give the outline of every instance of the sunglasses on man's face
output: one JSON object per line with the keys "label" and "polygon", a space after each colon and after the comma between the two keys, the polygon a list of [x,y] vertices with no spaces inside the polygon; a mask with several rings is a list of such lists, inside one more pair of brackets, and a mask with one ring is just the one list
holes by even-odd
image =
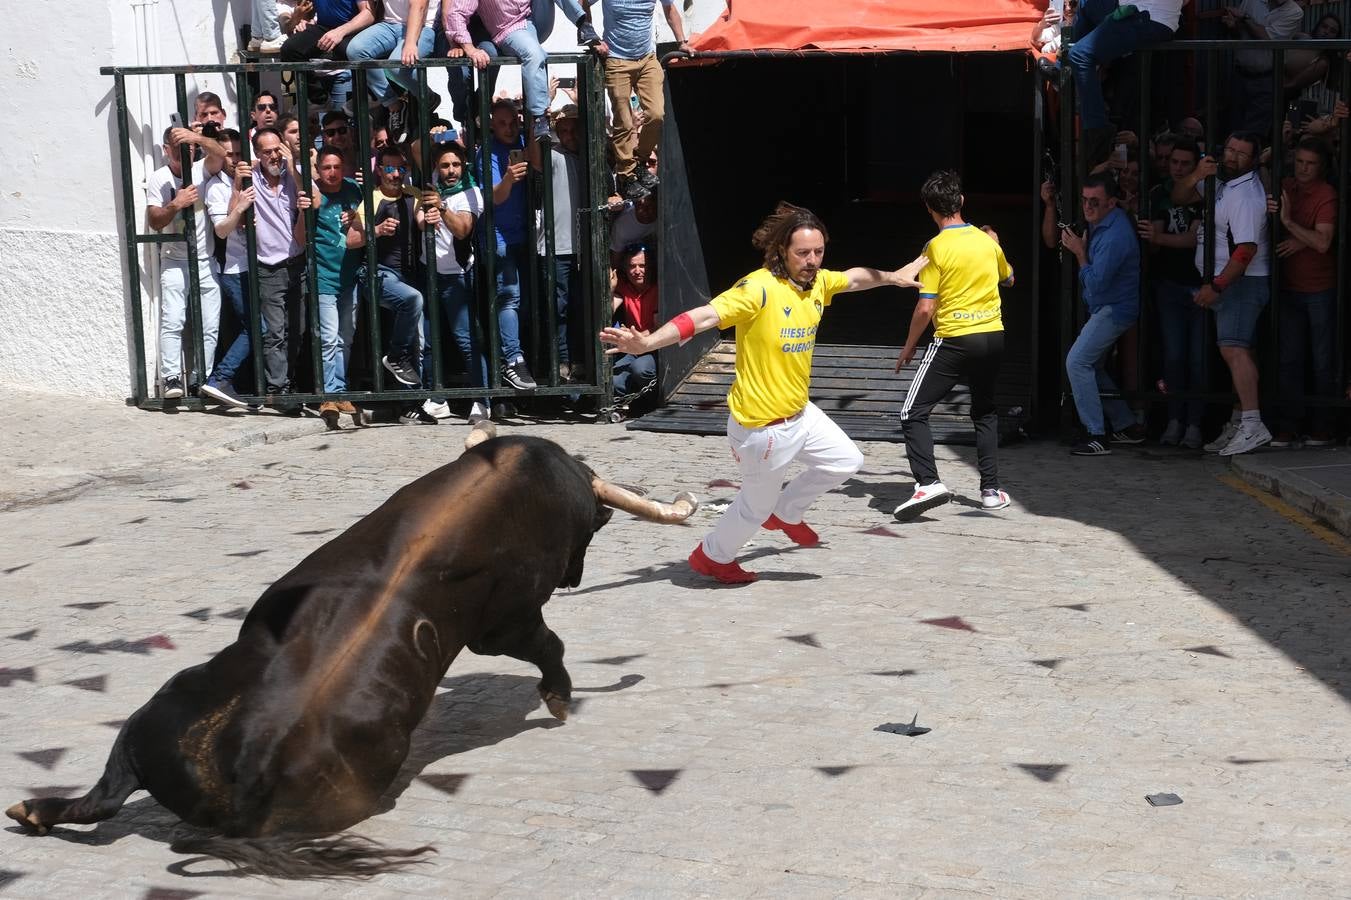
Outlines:
{"label": "sunglasses on man's face", "polygon": [[259,103],[255,105],[255,110],[259,111],[276,110],[278,106],[274,103]]}
{"label": "sunglasses on man's face", "polygon": [[382,167],[385,174],[390,174],[403,173],[407,171],[406,166],[394,166],[386,165]]}
{"label": "sunglasses on man's face", "polygon": [[339,127],[325,128],[323,132],[326,137],[333,137],[347,134],[349,130],[347,126],[337,126]]}

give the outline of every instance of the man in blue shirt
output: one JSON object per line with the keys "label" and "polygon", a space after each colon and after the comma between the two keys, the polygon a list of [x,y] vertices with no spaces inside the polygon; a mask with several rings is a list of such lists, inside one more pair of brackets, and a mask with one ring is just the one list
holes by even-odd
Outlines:
{"label": "man in blue shirt", "polygon": [[[490,175],[493,235],[485,235],[484,247],[495,247],[493,305],[498,319],[502,379],[518,390],[533,391],[538,387],[525,360],[520,341],[520,309],[522,305],[522,280],[527,274],[530,260],[525,217],[527,210],[527,163],[538,164],[538,143],[523,140],[519,112],[510,100],[499,100],[493,103],[489,126],[490,134],[478,154],[476,169]],[[483,167],[485,149],[488,154],[489,171]],[[526,297],[526,310],[533,309],[532,298]]]}
{"label": "man in blue shirt", "polygon": [[[658,146],[664,116],[663,71],[655,53],[653,22],[656,0],[602,0],[604,41],[609,51],[605,64],[605,81],[612,111],[610,135],[614,156],[618,190],[625,199],[636,200],[656,187],[656,176],[647,170],[646,161]],[[665,17],[681,49],[689,52],[680,12],[673,0],[661,0]],[[635,94],[646,118],[635,149],[633,143],[634,113],[630,98]],[[584,0],[584,7],[589,10],[592,0]]]}
{"label": "man in blue shirt", "polygon": [[1089,175],[1082,187],[1082,210],[1089,229],[1085,240],[1068,227],[1062,230],[1061,244],[1077,258],[1082,295],[1091,315],[1067,355],[1066,368],[1080,421],[1088,437],[1072,448],[1071,453],[1082,456],[1110,455],[1109,442],[1136,444],[1144,441],[1143,428],[1136,423],[1128,404],[1116,397],[1104,403],[1099,392],[1117,393],[1118,389],[1104,367],[1115,341],[1139,319],[1140,267],[1139,245],[1135,229],[1127,213],[1118,206],[1119,191],[1114,179],[1107,175]]}

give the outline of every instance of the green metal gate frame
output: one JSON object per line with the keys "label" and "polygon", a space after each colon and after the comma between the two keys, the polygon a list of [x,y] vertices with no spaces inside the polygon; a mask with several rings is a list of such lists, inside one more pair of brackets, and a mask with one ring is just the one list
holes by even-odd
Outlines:
{"label": "green metal gate frame", "polygon": [[[1236,49],[1267,50],[1273,52],[1273,136],[1281,135],[1285,112],[1283,75],[1286,50],[1351,50],[1351,39],[1266,41],[1230,40],[1172,40],[1135,51],[1140,61],[1140,108],[1137,134],[1141,149],[1139,197],[1148,198],[1152,172],[1143,152],[1152,136],[1150,109],[1153,57],[1162,53],[1194,53],[1205,63],[1205,147],[1213,152],[1226,134],[1217,129],[1220,55]],[[1341,167],[1336,232],[1333,245],[1337,256],[1337,317],[1335,357],[1339,381],[1344,379],[1346,317],[1351,307],[1346,301],[1347,260],[1347,208],[1351,201],[1351,168],[1345,163],[1351,152],[1351,119],[1342,119],[1340,126]],[[1077,114],[1077,102],[1068,57],[1071,45],[1067,39],[1059,55],[1060,129],[1060,197],[1076,204],[1087,166],[1073,138]],[[1260,381],[1263,408],[1274,406],[1277,392],[1280,260],[1273,250],[1284,234],[1278,215],[1270,223],[1270,296],[1266,316],[1269,338],[1262,345],[1264,352],[1258,369],[1266,375]],[[1060,313],[1061,361],[1065,359],[1084,319],[1072,255],[1060,252]],[[1232,404],[1236,394],[1229,392],[1142,389],[1102,393],[1101,397],[1156,402],[1171,399],[1199,399],[1209,403]],[[1149,288],[1149,255],[1142,254],[1140,321],[1136,371],[1146,372],[1151,348],[1146,310],[1153,310],[1153,298]],[[1208,234],[1214,234],[1215,176],[1205,179],[1204,224]],[[1306,406],[1351,408],[1351,402],[1342,394],[1329,398],[1306,394],[1302,399]],[[1284,150],[1280,140],[1271,141],[1273,180],[1281,178]],[[1351,61],[1342,66],[1341,97],[1351,103]],[[1214,274],[1214,240],[1206,243],[1204,281]],[[1064,364],[1060,366],[1062,408],[1071,395]],[[1213,329],[1213,319],[1208,317],[1208,328]]]}
{"label": "green metal gate frame", "polygon": [[[532,195],[527,223],[529,296],[539,297],[540,260],[544,260],[544,302],[521,308],[524,330],[531,335],[532,360],[539,362],[541,335],[547,335],[549,371],[537,390],[525,392],[503,385],[495,303],[485,292],[494,281],[494,254],[480,247],[474,265],[478,297],[473,324],[486,323],[488,336],[480,343],[489,365],[489,384],[485,388],[445,385],[441,362],[443,354],[435,266],[427,264],[422,289],[432,348],[432,389],[386,390],[383,366],[373,365],[374,390],[333,395],[321,393],[266,394],[263,381],[261,327],[253,208],[246,213],[245,236],[248,255],[249,333],[255,373],[253,391],[244,398],[259,405],[287,405],[339,399],[358,401],[409,401],[433,396],[460,399],[580,395],[596,396],[603,407],[613,403],[611,360],[598,340],[600,325],[611,320],[608,247],[604,217],[607,143],[603,62],[592,53],[549,54],[547,63],[577,65],[579,112],[584,122],[582,216],[583,247],[578,253],[583,294],[592,301],[581,304],[584,333],[591,335],[588,380],[559,384],[551,153],[545,141],[541,147],[541,178],[527,181]],[[147,362],[139,246],[186,242],[189,272],[186,330],[191,332],[195,361],[204,357],[194,208],[183,210],[183,234],[138,233],[126,84],[127,77],[174,76],[179,121],[190,123],[186,75],[218,74],[235,78],[242,160],[251,161],[248,111],[261,73],[294,73],[301,148],[314,146],[309,126],[309,82],[314,73],[344,68],[352,71],[358,153],[370,146],[369,95],[365,86],[369,70],[407,68],[395,59],[354,62],[273,62],[196,66],[102,67],[99,74],[113,77],[122,195],[123,253],[126,261],[135,371],[131,404],[144,409],[205,408],[201,399],[165,400],[151,396],[146,375]],[[488,122],[491,104],[487,70],[475,70],[468,59],[430,58],[417,61],[418,134],[428,135],[427,70],[469,67],[481,122]],[[315,386],[322,386],[314,231],[316,208],[306,209],[307,315]],[[380,318],[375,277],[366,278],[366,322],[373,360],[381,358]],[[477,174],[485,198],[481,233],[492,237],[491,162],[485,153]],[[420,140],[420,172],[429,178],[433,141]],[[542,207],[546,253],[539,256],[533,211]],[[374,219],[372,186],[363,185],[365,224]],[[298,161],[303,184],[313,185],[308,152]],[[375,271],[375,246],[368,233],[364,256],[368,271]],[[426,259],[435,260],[434,231],[424,229]],[[183,173],[191,173],[191,149],[179,147]],[[520,65],[516,57],[492,57],[489,66]],[[471,116],[465,124],[467,148],[474,146],[474,126]]]}

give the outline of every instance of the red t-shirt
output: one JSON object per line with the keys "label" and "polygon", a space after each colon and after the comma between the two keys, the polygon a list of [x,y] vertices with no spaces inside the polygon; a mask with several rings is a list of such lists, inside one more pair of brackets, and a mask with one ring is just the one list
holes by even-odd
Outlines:
{"label": "red t-shirt", "polygon": [[647,331],[654,330],[658,303],[658,290],[654,282],[641,291],[621,277],[617,282],[616,291],[624,302],[615,312],[620,320],[629,327]]}
{"label": "red t-shirt", "polygon": [[[1336,288],[1336,255],[1333,247],[1326,253],[1319,253],[1312,248],[1306,247],[1283,259],[1281,267],[1282,285],[1286,290],[1311,293],[1332,290]],[[1335,224],[1337,213],[1337,192],[1333,186],[1321,180],[1303,188],[1293,178],[1285,178],[1282,185],[1291,202],[1291,217],[1295,224],[1311,230],[1319,224]]]}

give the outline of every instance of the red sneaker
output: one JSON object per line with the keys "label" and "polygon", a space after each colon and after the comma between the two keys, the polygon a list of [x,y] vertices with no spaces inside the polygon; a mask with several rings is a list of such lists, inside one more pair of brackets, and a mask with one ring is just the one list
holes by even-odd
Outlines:
{"label": "red sneaker", "polygon": [[793,524],[787,523],[778,518],[777,515],[772,514],[763,524],[764,529],[783,531],[795,544],[804,547],[816,546],[820,541],[819,535],[809,526],[804,522]]}
{"label": "red sneaker", "polygon": [[719,563],[712,560],[703,551],[701,542],[690,555],[688,559],[689,565],[695,572],[715,578],[719,582],[727,584],[742,584],[754,582],[758,579],[755,573],[744,570],[735,561],[728,563]]}

